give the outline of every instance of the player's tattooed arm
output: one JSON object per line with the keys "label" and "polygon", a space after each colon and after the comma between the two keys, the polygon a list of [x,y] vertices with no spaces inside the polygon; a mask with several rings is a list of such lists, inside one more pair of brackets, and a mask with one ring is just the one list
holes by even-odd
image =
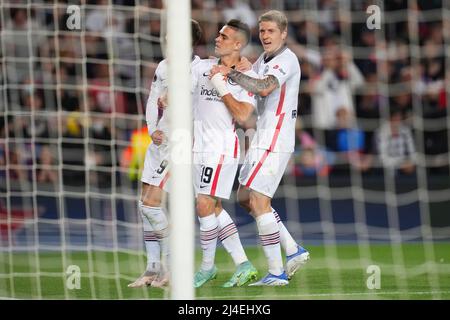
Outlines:
{"label": "player's tattooed arm", "polygon": [[278,88],[279,84],[277,79],[274,75],[270,75],[262,79],[253,78],[240,72],[235,70],[231,70],[227,76],[237,83],[246,90],[261,96],[266,96],[271,93],[274,89]]}

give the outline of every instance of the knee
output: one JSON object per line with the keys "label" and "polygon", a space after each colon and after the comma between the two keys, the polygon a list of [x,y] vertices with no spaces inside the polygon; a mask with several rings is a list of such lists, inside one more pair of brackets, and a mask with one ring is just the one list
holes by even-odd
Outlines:
{"label": "knee", "polygon": [[215,212],[215,200],[211,198],[207,197],[199,196],[196,203],[196,208],[198,216],[203,217],[210,215],[210,214]]}
{"label": "knee", "polygon": [[248,197],[238,193],[238,201],[241,207],[242,207],[249,212],[251,211],[250,201]]}
{"label": "knee", "polygon": [[215,206],[215,210],[214,210],[217,217],[223,210],[223,207],[220,200],[218,200]]}
{"label": "knee", "polygon": [[241,189],[239,189],[238,192],[237,196],[238,200],[240,206],[249,212],[253,211],[252,210],[250,203],[249,194]]}
{"label": "knee", "polygon": [[270,198],[254,192],[251,192],[249,198],[249,205],[251,209],[254,214],[258,214],[265,213],[271,211],[271,203]]}
{"label": "knee", "polygon": [[249,212],[251,212],[251,208],[250,201],[247,199],[243,199],[239,200],[239,203],[241,207],[242,207]]}
{"label": "knee", "polygon": [[259,205],[258,197],[251,193],[249,197],[248,204],[252,211],[258,210],[257,209]]}

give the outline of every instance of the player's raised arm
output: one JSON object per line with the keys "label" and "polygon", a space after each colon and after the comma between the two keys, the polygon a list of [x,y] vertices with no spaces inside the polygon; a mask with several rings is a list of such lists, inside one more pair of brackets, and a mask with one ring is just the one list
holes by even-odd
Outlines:
{"label": "player's raised arm", "polygon": [[241,123],[245,122],[249,118],[252,113],[255,105],[244,101],[240,101],[233,97],[226,85],[225,77],[220,73],[216,73],[211,79],[212,83],[221,96],[222,100],[229,111],[233,117],[237,122]]}
{"label": "player's raised arm", "polygon": [[235,70],[231,70],[228,77],[240,85],[247,90],[251,92],[259,95],[263,97],[267,96],[274,90],[280,86],[276,77],[272,75],[270,75],[262,79],[254,78]]}
{"label": "player's raised arm", "polygon": [[236,70],[223,66],[215,66],[211,71],[211,75],[213,76],[218,73],[228,77],[248,91],[258,95],[264,97],[268,95],[274,90],[279,87],[279,83],[277,78],[273,75],[269,75],[261,79],[250,76]]}

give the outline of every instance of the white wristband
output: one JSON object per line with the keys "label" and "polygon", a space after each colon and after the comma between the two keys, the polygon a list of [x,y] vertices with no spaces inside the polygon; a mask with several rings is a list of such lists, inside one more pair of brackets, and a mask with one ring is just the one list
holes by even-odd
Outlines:
{"label": "white wristband", "polygon": [[211,79],[211,81],[214,86],[221,96],[222,97],[229,93],[231,93],[230,92],[227,87],[226,82],[224,79],[224,76],[220,73],[216,73]]}

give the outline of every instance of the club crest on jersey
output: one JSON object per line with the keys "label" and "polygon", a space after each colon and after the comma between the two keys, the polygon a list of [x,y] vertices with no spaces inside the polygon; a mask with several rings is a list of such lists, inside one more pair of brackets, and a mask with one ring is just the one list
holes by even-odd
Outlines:
{"label": "club crest on jersey", "polygon": [[227,80],[228,84],[232,85],[233,86],[237,85],[237,83],[230,78],[228,76]]}

